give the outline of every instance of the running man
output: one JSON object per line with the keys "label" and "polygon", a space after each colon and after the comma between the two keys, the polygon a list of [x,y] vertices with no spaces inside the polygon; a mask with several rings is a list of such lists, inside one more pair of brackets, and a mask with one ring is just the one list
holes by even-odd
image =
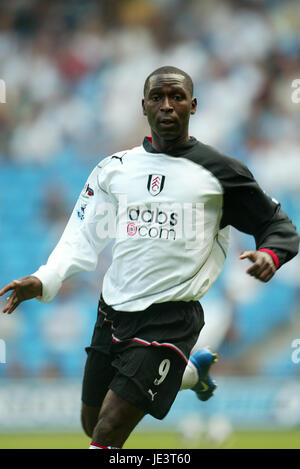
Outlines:
{"label": "running man", "polygon": [[97,319],[91,343],[88,349],[82,392],[82,421],[85,432],[92,437],[91,449],[121,448],[134,428],[147,413],[160,420],[166,416],[185,379],[191,378],[191,385],[203,400],[212,394],[213,388],[208,372],[215,357],[207,349],[198,353],[200,372],[195,378],[197,358],[189,356],[204,324],[204,316],[199,300],[211,288],[221,271],[227,254],[230,226],[254,236],[257,250],[245,251],[239,258],[253,261],[246,273],[263,282],[268,282],[279,268],[297,254],[299,241],[295,228],[278,203],[263,192],[246,166],[239,161],[225,155],[189,136],[189,119],[196,112],[197,100],[193,96],[193,82],[187,73],[174,67],[163,67],[154,71],[145,81],[142,109],[151,129],[151,137],[145,137],[142,145],[113,154],[100,162],[92,172],[77,202],[63,235],[46,263],[32,275],[12,282],[0,291],[0,295],[12,291],[3,311],[9,314],[23,301],[34,297],[48,303],[58,292],[64,280],[80,272],[94,270],[101,252],[114,235],[115,239],[111,264],[104,278]]}

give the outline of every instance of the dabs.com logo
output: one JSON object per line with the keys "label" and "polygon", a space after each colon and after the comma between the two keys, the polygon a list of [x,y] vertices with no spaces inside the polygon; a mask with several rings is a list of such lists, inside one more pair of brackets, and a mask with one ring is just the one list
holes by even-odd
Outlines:
{"label": "dabs.com logo", "polygon": [[150,204],[150,206],[142,205],[127,207],[126,231],[128,236],[134,238],[142,238],[168,240],[166,241],[184,240],[186,249],[197,249],[204,238],[204,203],[181,203],[163,204],[158,204]]}
{"label": "dabs.com logo", "polygon": [[178,222],[178,213],[175,211],[169,211],[158,208],[160,207],[150,208],[137,208],[128,208],[128,217],[127,232],[129,236],[134,236],[137,234],[141,237],[171,239],[176,240],[176,232],[174,228]]}

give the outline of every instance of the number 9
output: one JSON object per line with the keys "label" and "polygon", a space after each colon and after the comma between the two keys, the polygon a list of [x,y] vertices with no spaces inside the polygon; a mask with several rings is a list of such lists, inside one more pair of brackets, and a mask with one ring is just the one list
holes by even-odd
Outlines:
{"label": "number 9", "polygon": [[166,377],[169,371],[170,367],[170,361],[169,359],[165,359],[160,363],[158,372],[160,376],[160,378],[159,379],[155,379],[154,382],[155,385],[158,385],[162,383]]}

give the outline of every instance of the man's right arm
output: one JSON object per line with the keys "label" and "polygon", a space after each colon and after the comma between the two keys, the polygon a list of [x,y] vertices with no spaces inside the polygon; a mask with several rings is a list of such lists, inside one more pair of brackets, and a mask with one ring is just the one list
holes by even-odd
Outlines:
{"label": "man's right arm", "polygon": [[99,208],[103,209],[107,205],[112,206],[108,194],[100,187],[99,182],[100,168],[96,167],[89,177],[79,197],[66,227],[57,245],[49,257],[46,265],[42,265],[37,271],[31,274],[40,280],[43,286],[42,296],[37,299],[44,302],[50,302],[59,290],[64,280],[65,280],[80,272],[87,271],[92,271],[96,269],[99,254],[110,241],[109,237],[99,237],[99,231],[100,213]]}
{"label": "man's right arm", "polygon": [[[43,265],[35,272],[30,276],[16,280],[7,285],[0,290],[0,296],[12,289],[10,297],[3,311],[10,312],[22,301],[35,297],[43,302],[49,302],[55,297],[62,285],[63,281],[80,272],[95,270],[98,260],[99,253],[103,250],[110,240],[109,236],[99,236],[98,224],[101,220],[101,214],[99,208],[103,211],[107,205],[110,215],[114,211],[108,195],[99,185],[99,176],[101,172],[100,168],[96,167],[89,177],[79,197],[69,220],[60,240],[48,259],[47,263]],[[17,288],[22,298],[18,298],[18,304],[16,300],[16,292]]]}

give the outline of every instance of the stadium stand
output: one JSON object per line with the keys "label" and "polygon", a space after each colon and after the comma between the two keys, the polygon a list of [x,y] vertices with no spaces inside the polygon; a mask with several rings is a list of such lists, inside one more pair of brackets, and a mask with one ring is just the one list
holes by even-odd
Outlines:
{"label": "stadium stand", "polygon": [[[27,2],[25,7],[15,2],[0,5],[0,76],[7,84],[7,104],[0,104],[0,277],[2,285],[15,278],[29,274],[45,261],[57,241],[76,199],[93,167],[105,156],[122,148],[139,144],[147,130],[140,108],[144,78],[152,69],[165,64],[174,64],[192,74],[199,103],[198,113],[192,120],[192,134],[202,141],[246,162],[267,192],[282,202],[284,208],[300,229],[300,211],[299,106],[291,101],[292,79],[300,78],[299,57],[299,17],[295,13],[299,6],[297,1],[240,1],[204,2],[176,0],[169,9],[169,2],[160,0],[98,1],[74,2]],[[88,344],[96,314],[96,305],[103,274],[110,258],[109,251],[105,251],[97,272],[72,280],[49,307],[34,301],[22,305],[8,324],[7,318],[0,317],[0,337],[6,340],[11,365],[0,367],[0,376],[81,376],[84,359],[84,347]],[[268,339],[279,329],[291,324],[299,309],[299,288],[294,273],[299,265],[298,259],[282,269],[269,285],[260,286],[245,278],[245,264],[237,265],[236,258],[242,246],[249,246],[250,241],[235,232],[233,236],[234,246],[222,281],[210,295],[222,295],[234,312],[232,325],[219,352],[234,374],[236,363],[241,360],[238,371],[247,373],[246,354]],[[257,374],[293,375],[297,369],[290,359],[289,343],[275,355],[263,355],[255,370]],[[227,373],[220,360],[218,374]]]}

